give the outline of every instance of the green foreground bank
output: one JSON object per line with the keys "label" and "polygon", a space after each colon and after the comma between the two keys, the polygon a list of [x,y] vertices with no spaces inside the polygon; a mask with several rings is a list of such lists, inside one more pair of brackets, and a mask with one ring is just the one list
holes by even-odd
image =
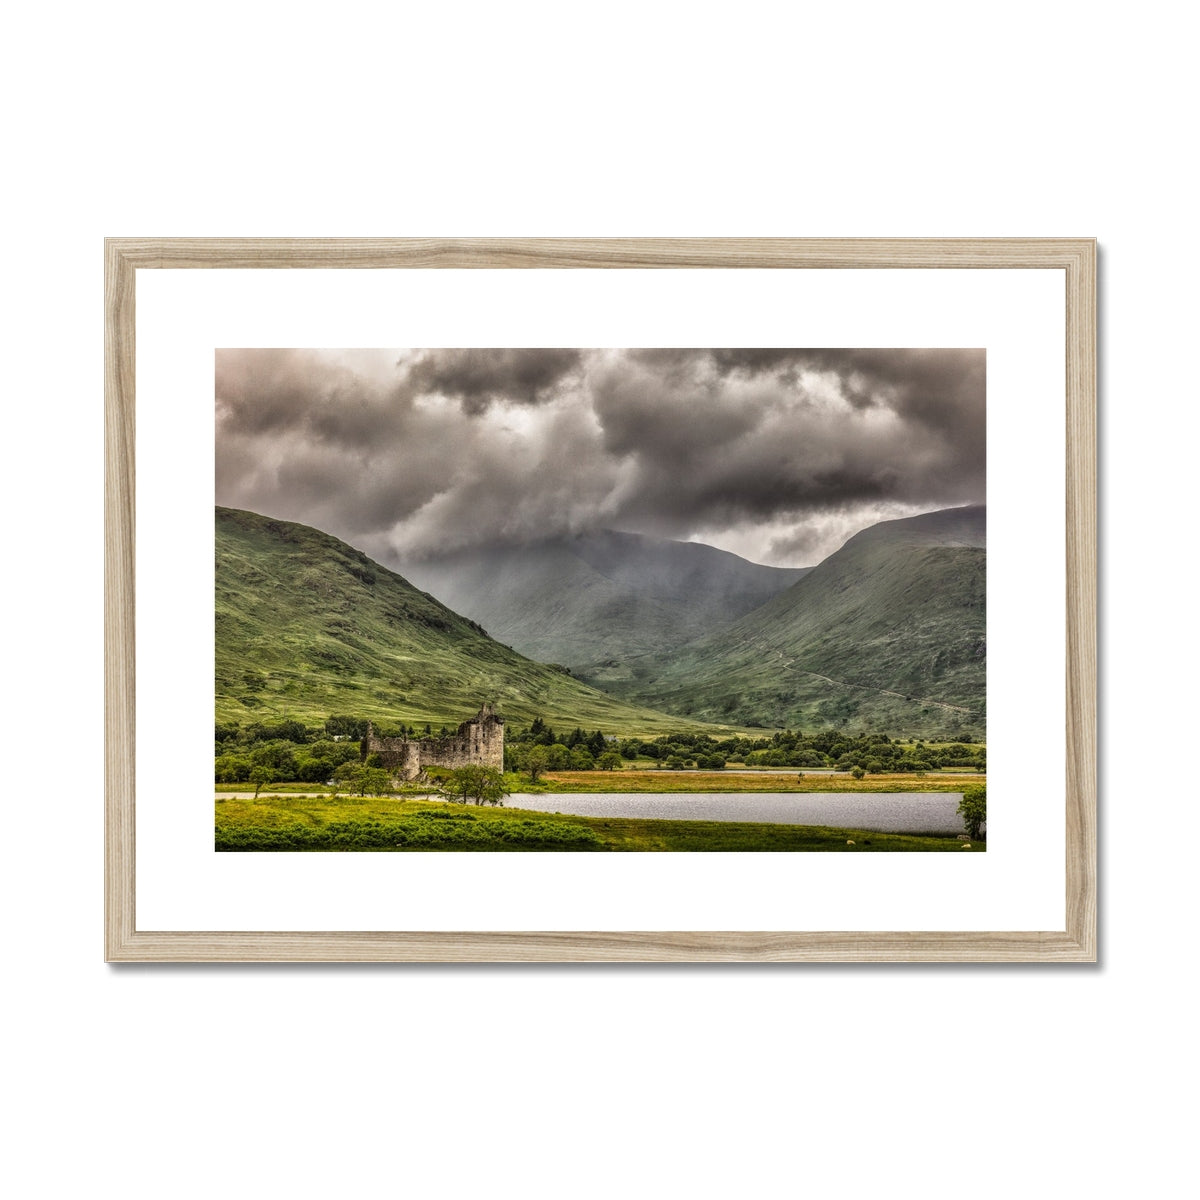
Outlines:
{"label": "green foreground bank", "polygon": [[[426,801],[366,798],[261,796],[257,800],[226,798],[216,799],[215,850],[224,852],[397,851],[705,851],[728,852],[766,851],[881,852],[962,852],[965,843],[954,837],[912,836],[831,827],[709,821],[652,820],[580,816]],[[984,842],[970,843],[971,851],[985,851]]]}

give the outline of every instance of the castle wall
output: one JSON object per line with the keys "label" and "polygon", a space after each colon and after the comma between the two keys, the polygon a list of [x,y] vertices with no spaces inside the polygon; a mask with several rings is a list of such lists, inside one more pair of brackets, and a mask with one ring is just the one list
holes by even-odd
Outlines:
{"label": "castle wall", "polygon": [[369,725],[364,757],[373,754],[378,754],[383,767],[392,774],[406,780],[414,779],[420,773],[420,760],[419,743],[411,742],[405,738],[382,738],[374,735],[373,730]]}
{"label": "castle wall", "polygon": [[453,769],[469,765],[481,765],[503,770],[504,724],[489,704],[484,704],[475,717],[460,724],[456,734],[441,738],[424,738],[416,740],[377,737],[369,724],[362,757],[378,753],[384,769],[407,782],[417,778],[426,767],[434,766]]}

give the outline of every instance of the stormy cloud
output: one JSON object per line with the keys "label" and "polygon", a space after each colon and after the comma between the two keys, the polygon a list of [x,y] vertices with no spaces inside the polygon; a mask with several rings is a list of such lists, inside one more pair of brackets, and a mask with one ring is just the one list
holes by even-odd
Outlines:
{"label": "stormy cloud", "polygon": [[405,368],[408,382],[414,390],[437,393],[458,399],[465,413],[476,416],[484,412],[494,403],[539,404],[554,396],[565,380],[578,370],[582,352],[570,349],[496,349],[445,349],[421,351],[412,362],[398,364]]}
{"label": "stormy cloud", "polygon": [[758,561],[808,566],[860,529],[879,520],[985,500],[985,352],[978,349],[614,349],[449,349],[402,351],[226,350],[217,352],[216,427],[217,502],[304,522],[339,536],[392,566],[443,551],[607,528],[708,542]]}

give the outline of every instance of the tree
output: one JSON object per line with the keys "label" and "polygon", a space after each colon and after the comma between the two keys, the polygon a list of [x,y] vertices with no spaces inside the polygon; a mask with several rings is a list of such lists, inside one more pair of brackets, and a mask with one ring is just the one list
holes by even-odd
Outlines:
{"label": "tree", "polygon": [[391,781],[387,770],[377,767],[372,767],[357,761],[342,763],[334,773],[334,779],[339,783],[344,783],[351,793],[364,796],[369,792],[376,795],[388,791]]}
{"label": "tree", "polygon": [[297,758],[297,778],[303,782],[324,783],[330,776],[333,766],[328,760],[321,758]]}
{"label": "tree", "polygon": [[549,753],[543,745],[533,745],[525,757],[524,765],[529,774],[531,783],[536,783],[542,772],[546,770],[549,762]]}
{"label": "tree", "polygon": [[252,765],[270,768],[274,778],[282,780],[294,779],[296,774],[296,762],[293,744],[276,739],[255,746],[249,754]]}
{"label": "tree", "polygon": [[602,770],[606,770],[610,771],[621,767],[622,763],[622,757],[618,752],[610,750],[602,753],[597,761],[597,766]]}
{"label": "tree", "polygon": [[595,768],[595,761],[586,744],[580,743],[570,750],[569,766],[571,770],[587,771]]}
{"label": "tree", "polygon": [[249,779],[251,765],[247,757],[231,754],[225,754],[215,758],[215,777],[217,782],[225,783],[232,782],[241,782]]}
{"label": "tree", "polygon": [[957,811],[963,818],[967,834],[973,839],[985,838],[986,815],[986,785],[974,785],[964,789],[963,797],[958,806]]}
{"label": "tree", "polygon": [[328,718],[325,724],[325,731],[330,737],[344,739],[361,740],[366,734],[367,720],[344,715],[336,715]]}
{"label": "tree", "polygon": [[386,770],[381,768],[365,767],[360,783],[360,796],[367,794],[380,795],[390,790],[391,780]]}
{"label": "tree", "polygon": [[344,784],[351,793],[357,790],[363,774],[366,768],[360,761],[348,761],[338,766],[335,771],[333,777],[337,784]]}
{"label": "tree", "polygon": [[450,796],[460,799],[462,803],[489,804],[501,804],[506,793],[501,773],[494,768],[476,765],[470,765],[451,770],[443,785],[443,791]]}
{"label": "tree", "polygon": [[273,781],[275,772],[268,767],[263,765],[259,765],[252,768],[250,772],[250,782],[254,783],[255,787],[255,798],[258,797],[262,785]]}
{"label": "tree", "polygon": [[368,792],[375,795],[388,791],[391,783],[389,775],[385,769],[368,766],[361,762],[346,762],[339,766],[334,774],[334,779],[339,783],[344,783],[349,791],[360,796],[365,796]]}

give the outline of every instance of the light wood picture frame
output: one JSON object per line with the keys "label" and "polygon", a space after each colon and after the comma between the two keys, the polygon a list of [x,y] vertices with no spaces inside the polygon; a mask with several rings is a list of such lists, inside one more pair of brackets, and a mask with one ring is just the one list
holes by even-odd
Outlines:
{"label": "light wood picture frame", "polygon": [[[1097,957],[1097,765],[1096,244],[1094,239],[290,239],[111,238],[105,242],[105,959],[116,962],[1095,962]],[[743,270],[839,271],[905,269],[1062,270],[1065,290],[1066,554],[1065,855],[1063,926],[1039,931],[615,931],[506,930],[497,932],[148,930],[138,928],[135,844],[135,670],[136,624],[135,535],[135,308],[138,273],[166,268],[192,270],[433,269]]]}

